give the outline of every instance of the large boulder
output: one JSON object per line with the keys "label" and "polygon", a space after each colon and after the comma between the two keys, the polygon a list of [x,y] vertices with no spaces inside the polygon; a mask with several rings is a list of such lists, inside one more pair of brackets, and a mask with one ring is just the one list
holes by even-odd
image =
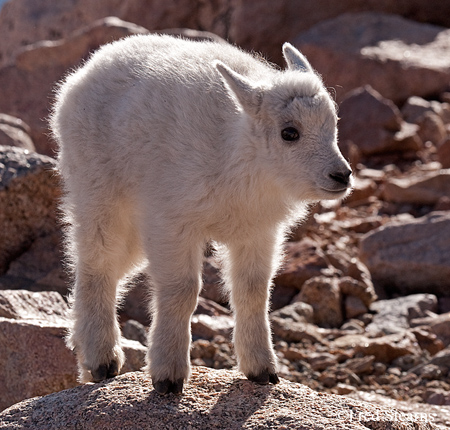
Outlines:
{"label": "large boulder", "polygon": [[326,84],[336,89],[337,98],[341,100],[343,95],[354,88],[369,84],[385,97],[396,102],[401,102],[414,95],[424,97],[434,95],[447,90],[450,74],[450,59],[447,53],[450,47],[450,30],[443,27],[418,23],[395,15],[380,13],[366,12],[357,14],[348,13],[320,23],[293,39],[294,44],[308,57],[312,64],[324,78]]}
{"label": "large boulder", "polygon": [[37,238],[53,232],[57,230],[56,202],[60,195],[58,180],[55,174],[55,161],[51,158],[24,150],[20,148],[0,146],[0,275],[6,271],[10,263],[28,248],[32,243]]}
{"label": "large boulder", "polygon": [[0,111],[22,118],[31,128],[30,134],[38,152],[48,155],[53,156],[55,151],[55,144],[49,137],[49,132],[46,120],[49,114],[55,86],[68,70],[74,67],[89,56],[90,52],[103,44],[134,34],[147,32],[146,30],[133,24],[123,22],[115,18],[106,18],[74,32],[67,38],[53,42],[45,41],[28,46],[16,55],[14,63],[0,69],[0,86],[2,90],[2,96],[0,100]]}
{"label": "large boulder", "polygon": [[0,12],[0,66],[12,63],[18,50],[24,46],[36,43],[42,40],[57,40],[66,38],[74,31],[107,17],[114,16],[152,30],[159,30],[169,28],[190,28],[200,30],[208,30],[225,37],[227,29],[231,6],[227,0],[216,0],[212,2],[197,2],[194,9],[191,0],[155,0],[151,2],[143,0],[97,0],[93,2],[89,0],[59,1],[57,7],[52,0],[13,0],[6,3]]}
{"label": "large boulder", "polygon": [[[34,293],[23,290],[17,291],[5,290],[0,292],[0,384],[1,388],[0,403],[0,410],[29,397],[48,394],[78,385],[77,378],[78,371],[75,356],[66,346],[64,339],[70,326],[68,318],[68,306],[58,292],[38,292]],[[144,364],[146,348],[138,342],[122,338],[122,344],[126,357],[126,361],[122,373],[140,369]]]}
{"label": "large boulder", "polygon": [[406,330],[410,327],[409,320],[411,315],[415,314],[422,316],[428,311],[433,312],[437,312],[437,297],[431,294],[414,294],[404,297],[376,301],[370,305],[370,309],[374,314],[372,321],[366,328],[366,332],[372,332],[388,334],[392,334],[402,332]]}
{"label": "large boulder", "polygon": [[442,295],[448,295],[450,283],[450,212],[433,212],[428,215],[420,218],[407,221],[392,221],[362,237],[360,243],[360,258],[367,266],[375,283],[391,290],[395,289],[403,294],[409,294],[417,292],[424,292]]}
{"label": "large boulder", "polygon": [[59,1],[56,7],[52,0],[11,0],[0,10],[0,66],[13,62],[15,54],[22,46],[35,43],[41,40],[56,40],[64,38],[77,29],[109,16],[115,16],[123,20],[131,22],[153,31],[168,28],[188,28],[208,31],[227,39],[249,50],[265,53],[272,61],[282,63],[281,48],[282,43],[295,37],[301,31],[305,31],[322,21],[336,17],[346,12],[357,12],[370,11],[396,14],[422,22],[432,22],[439,25],[450,26],[450,6],[446,0],[410,0],[406,2],[353,0],[338,1],[332,0],[280,0],[275,3],[271,0],[243,1],[216,0],[212,1],[172,0],[154,0],[150,2],[145,0],[98,0],[94,2],[90,0]]}
{"label": "large boulder", "polygon": [[394,178],[390,179],[383,185],[382,194],[383,199],[391,202],[400,203],[409,203],[419,205],[434,205],[438,203],[440,199],[450,196],[450,169],[443,169],[437,171],[412,175],[401,178]]}
{"label": "large boulder", "polygon": [[404,123],[399,110],[393,102],[384,98],[368,84],[365,87],[355,89],[346,95],[339,108],[340,121],[338,125],[339,129],[340,145],[344,147],[344,152],[348,153],[345,147],[348,142],[352,142],[364,156],[383,152],[419,150],[421,142],[417,135],[418,127],[411,124]]}
{"label": "large boulder", "polygon": [[30,399],[15,405],[0,414],[0,429],[88,429],[92,428],[133,430],[137,428],[144,429],[210,429],[299,428],[313,430],[348,428],[359,430],[370,428],[381,430],[412,430],[433,429],[432,424],[421,422],[420,417],[402,414],[391,409],[339,396],[315,392],[305,386],[283,380],[276,386],[261,386],[248,381],[238,371],[208,369],[204,367],[194,367],[191,379],[182,396],[161,396],[155,393],[148,378],[141,372],[129,373],[101,383],[81,386],[44,397]]}

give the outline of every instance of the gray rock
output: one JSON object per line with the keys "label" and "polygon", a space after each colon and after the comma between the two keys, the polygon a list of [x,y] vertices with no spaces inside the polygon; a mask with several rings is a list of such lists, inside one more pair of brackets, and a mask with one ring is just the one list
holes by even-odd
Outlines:
{"label": "gray rock", "polygon": [[418,127],[411,124],[402,123],[401,113],[393,102],[383,97],[370,86],[366,86],[352,90],[345,97],[339,107],[339,130],[340,144],[345,154],[349,154],[349,142],[356,145],[361,154],[368,155],[387,152],[416,150],[420,148],[421,141],[417,135]]}
{"label": "gray rock", "polygon": [[60,194],[60,190],[57,177],[54,170],[56,164],[53,159],[18,148],[0,146],[0,208],[3,208],[0,212],[0,275],[6,271],[10,263],[22,253],[39,237],[52,233],[58,229],[57,224],[56,205]]}
{"label": "gray rock", "polygon": [[0,317],[11,319],[33,320],[60,321],[68,318],[68,308],[67,304],[59,293],[51,291],[49,292],[32,292],[25,290],[0,290]]}
{"label": "gray rock", "polygon": [[398,203],[410,203],[420,205],[434,205],[438,203],[440,199],[450,195],[450,169],[444,169],[433,172],[425,173],[415,176],[388,180],[384,185],[382,191],[382,198],[387,201]]}
{"label": "gray rock", "polygon": [[449,212],[433,212],[426,216],[408,221],[396,221],[386,224],[362,237],[360,241],[360,258],[370,270],[374,283],[384,287],[388,290],[395,290],[405,295],[420,292],[424,292],[441,295],[447,295],[450,287],[450,218]]}
{"label": "gray rock", "polygon": [[300,292],[294,300],[310,304],[313,309],[313,313],[314,323],[324,328],[340,327],[343,321],[342,306],[342,297],[337,278],[327,278],[322,276],[312,278],[305,282]]}
{"label": "gray rock", "polygon": [[385,334],[391,334],[404,331],[410,327],[409,318],[412,308],[424,316],[426,311],[436,312],[438,303],[437,296],[430,294],[415,294],[410,296],[396,298],[387,300],[380,300],[371,304],[370,308],[375,314],[371,323],[365,328],[369,332],[381,332]]}
{"label": "gray rock", "polygon": [[287,319],[296,322],[302,322],[313,323],[313,307],[309,304],[305,303],[298,301],[300,302],[295,302],[289,305],[279,309],[273,312],[269,316],[274,317]]}
{"label": "gray rock", "polygon": [[0,145],[5,146],[13,146],[22,148],[31,151],[35,151],[35,147],[33,142],[30,136],[29,137],[30,130],[29,126],[19,119],[9,115],[4,114],[0,114]]}
{"label": "gray rock", "polygon": [[295,428],[314,430],[349,428],[356,430],[375,428],[379,430],[419,430],[432,429],[429,424],[399,413],[387,407],[380,407],[344,397],[315,392],[308,387],[282,379],[276,386],[261,386],[248,381],[238,371],[208,369],[204,367],[194,367],[191,380],[185,387],[183,396],[160,396],[155,393],[148,378],[141,372],[129,373],[101,383],[85,385],[44,397],[30,399],[13,406],[0,415],[0,429],[90,429],[94,428],[132,430],[137,429],[215,429]]}
{"label": "gray rock", "polygon": [[348,91],[366,84],[370,85],[385,97],[396,102],[404,101],[414,95],[424,97],[444,92],[448,87],[450,59],[446,54],[450,45],[450,31],[444,27],[422,24],[393,15],[373,12],[342,14],[336,18],[321,22],[307,31],[300,34],[293,40],[295,45],[307,56],[313,65],[324,78],[325,83],[335,88],[338,100]]}
{"label": "gray rock", "polygon": [[145,326],[137,321],[133,320],[128,320],[123,324],[122,329],[122,333],[124,337],[130,340],[134,340],[139,342],[143,345],[147,345],[147,332]]}

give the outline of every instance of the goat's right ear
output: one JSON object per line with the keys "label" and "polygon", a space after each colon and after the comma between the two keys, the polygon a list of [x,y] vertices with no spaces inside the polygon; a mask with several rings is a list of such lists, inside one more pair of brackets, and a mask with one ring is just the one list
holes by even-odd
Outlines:
{"label": "goat's right ear", "polygon": [[315,73],[311,65],[304,55],[292,45],[287,42],[283,44],[283,55],[288,66],[289,70],[295,70]]}
{"label": "goat's right ear", "polygon": [[234,71],[223,63],[215,60],[214,65],[222,76],[228,88],[246,112],[252,115],[256,115],[260,109],[263,93],[262,88],[251,82],[245,77]]}

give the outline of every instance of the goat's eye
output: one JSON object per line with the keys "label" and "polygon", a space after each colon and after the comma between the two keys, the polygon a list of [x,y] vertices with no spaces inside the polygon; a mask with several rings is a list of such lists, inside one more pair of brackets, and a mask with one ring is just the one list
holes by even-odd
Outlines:
{"label": "goat's eye", "polygon": [[287,127],[281,131],[281,136],[283,140],[291,142],[299,139],[300,135],[299,131],[296,128],[292,127]]}

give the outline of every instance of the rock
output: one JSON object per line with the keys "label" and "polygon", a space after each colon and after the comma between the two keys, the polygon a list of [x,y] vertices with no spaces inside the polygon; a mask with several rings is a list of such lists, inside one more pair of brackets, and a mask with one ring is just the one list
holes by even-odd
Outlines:
{"label": "rock", "polygon": [[399,179],[390,179],[384,185],[382,193],[382,198],[387,201],[398,203],[410,203],[420,205],[432,205],[437,204],[439,200],[443,197],[450,195],[450,169],[444,169],[436,172],[423,173],[414,177],[407,177]]}
{"label": "rock", "polygon": [[450,167],[450,138],[446,139],[441,143],[437,149],[436,156],[437,154],[437,159],[441,164],[444,169],[449,169]]}
{"label": "rock", "polygon": [[403,117],[406,121],[410,123],[414,123],[418,124],[421,118],[427,113],[433,113],[438,115],[442,121],[447,122],[448,118],[448,112],[450,107],[449,103],[441,103],[437,101],[429,101],[417,96],[413,96],[408,98],[402,107],[401,112]]}
{"label": "rock", "polygon": [[294,44],[307,56],[312,64],[324,78],[326,84],[335,88],[338,100],[342,100],[343,94],[355,88],[368,84],[385,97],[399,103],[414,95],[424,97],[440,93],[448,89],[450,59],[445,55],[450,46],[450,31],[443,27],[426,24],[421,24],[394,15],[371,12],[353,14],[347,13],[326,21],[321,22],[293,39]]}
{"label": "rock", "polygon": [[436,145],[440,144],[447,136],[447,131],[444,123],[442,119],[436,114],[432,112],[426,112],[418,121],[419,128],[418,133],[419,136],[423,142],[431,142]]}
{"label": "rock", "polygon": [[375,356],[372,355],[368,355],[364,357],[359,357],[348,360],[345,364],[345,368],[348,369],[358,375],[367,373],[371,373],[373,369],[373,364],[375,360]]}
{"label": "rock", "polygon": [[14,63],[0,69],[0,85],[3,89],[3,95],[0,99],[0,110],[24,119],[31,128],[31,136],[38,152],[48,155],[54,155],[55,147],[55,142],[49,138],[49,131],[43,118],[47,118],[53,97],[52,92],[55,85],[68,70],[79,64],[81,60],[87,58],[91,51],[103,44],[133,34],[146,32],[146,30],[133,24],[127,23],[114,18],[105,18],[75,32],[65,39],[54,42],[45,41],[27,47],[16,56]]}
{"label": "rock", "polygon": [[206,315],[202,314],[193,315],[191,322],[192,336],[199,337],[205,339],[211,339],[218,335],[223,336],[227,338],[231,338],[232,330],[234,326],[234,322],[232,317],[227,315],[213,316]]}
{"label": "rock", "polygon": [[149,310],[149,301],[151,292],[150,281],[149,277],[144,272],[140,272],[128,280],[125,289],[127,292],[122,304],[119,309],[119,314],[123,320],[133,319],[145,326],[149,326],[151,322],[151,316]]}
{"label": "rock", "polygon": [[281,318],[272,316],[270,319],[273,333],[276,337],[288,342],[298,342],[306,340],[316,343],[326,343],[323,334],[323,329],[318,328],[316,325],[302,322],[296,322],[289,319]]}
{"label": "rock", "polygon": [[133,320],[128,320],[123,324],[122,329],[122,333],[125,338],[130,340],[134,340],[140,342],[143,346],[147,345],[147,331],[144,325],[143,325],[137,321]]}
{"label": "rock", "polygon": [[374,392],[365,392],[356,390],[346,396],[347,397],[369,402],[374,405],[379,405],[383,407],[390,407],[410,417],[410,421],[416,419],[425,426],[443,430],[450,427],[450,411],[448,407],[443,407],[421,403],[417,403],[409,401],[402,401],[393,399],[389,397],[378,394]]}
{"label": "rock", "polygon": [[[348,295],[355,295],[361,298],[364,303],[368,302],[368,306],[376,297],[370,273],[367,267],[357,258],[351,256],[341,250],[334,244],[330,244],[326,253],[327,258],[333,266],[341,272],[340,287],[342,293]],[[363,284],[363,288],[361,290],[360,286],[355,284],[353,280],[358,281]],[[363,297],[359,295],[363,293]]]}
{"label": "rock", "polygon": [[125,355],[126,360],[122,369],[120,373],[123,374],[134,371],[142,369],[145,365],[145,359],[147,351],[147,348],[137,341],[128,339],[122,337],[121,341],[121,345]]}
{"label": "rock", "polygon": [[0,317],[10,319],[33,320],[41,320],[57,322],[68,317],[68,307],[62,296],[56,292],[30,292],[26,290],[0,290]]}
{"label": "rock", "polygon": [[436,337],[442,341],[445,346],[450,345],[450,312],[444,314],[428,317],[413,319],[411,322],[411,326],[414,327],[425,326],[427,330],[436,335]]}
{"label": "rock", "polygon": [[27,286],[27,289],[38,291],[56,291],[65,296],[68,291],[69,280],[62,262],[63,256],[61,231],[58,230],[45,236],[37,238],[32,244],[29,249],[16,259],[10,263],[6,277],[19,283]]}
{"label": "rock", "polygon": [[38,237],[52,233],[57,230],[56,211],[56,204],[60,194],[60,189],[54,172],[55,161],[50,158],[18,148],[0,146],[0,205],[1,209],[0,214],[0,275],[5,273],[10,263],[28,248]]}
{"label": "rock", "polygon": [[[64,339],[70,326],[67,317],[68,307],[58,292],[42,292],[36,293],[20,291],[0,291],[0,369],[0,384],[2,391],[0,398],[0,410],[26,398],[50,393],[72,387],[77,386],[77,366],[74,354],[66,347]],[[122,373],[141,369],[144,364],[146,348],[137,342],[122,338],[122,344],[126,357],[126,362],[123,368]]]}
{"label": "rock", "polygon": [[371,273],[374,282],[391,290],[395,289],[405,295],[417,292],[426,292],[441,295],[447,295],[450,282],[450,267],[448,263],[450,259],[450,214],[446,212],[433,212],[426,216],[406,222],[391,222],[363,236],[360,241],[360,258],[367,266]]}
{"label": "rock", "polygon": [[321,250],[319,244],[308,238],[306,238],[298,242],[289,242],[285,244],[285,262],[281,270],[274,280],[276,286],[294,287],[297,291],[301,289],[303,284],[310,278],[323,275],[323,269],[330,269],[329,264],[324,254]]}
{"label": "rock", "polygon": [[18,118],[13,117],[9,115],[4,114],[0,114],[0,146],[13,146],[25,149],[31,151],[35,151],[34,143],[33,142],[29,135],[30,129],[28,125]]}
{"label": "rock", "polygon": [[152,30],[171,28],[207,29],[212,32],[226,36],[230,12],[230,5],[224,1],[215,1],[212,5],[208,2],[204,4],[198,3],[194,9],[189,1],[157,1],[147,4],[141,0],[134,0],[123,2],[116,0],[99,0],[94,4],[89,0],[81,0],[59,4],[57,9],[49,0],[37,0],[31,4],[22,0],[15,0],[1,9],[0,18],[0,57],[2,65],[10,63],[19,49],[24,46],[43,40],[57,40],[65,38],[75,31],[105,17],[114,16],[126,21],[131,22]]}
{"label": "rock", "polygon": [[424,399],[426,403],[434,405],[450,405],[450,395],[448,392],[441,390],[427,390],[427,391],[424,396]]}
{"label": "rock", "polygon": [[432,355],[434,355],[445,348],[444,343],[433,333],[431,333],[428,327],[419,327],[411,330],[418,342],[421,349],[428,351]]}
{"label": "rock", "polygon": [[373,284],[368,284],[356,279],[354,279],[351,277],[344,277],[338,280],[340,290],[343,295],[348,296],[352,296],[358,298],[367,308],[378,298],[373,287]]}
{"label": "rock", "polygon": [[364,179],[357,176],[354,182],[354,187],[351,194],[345,199],[346,203],[350,203],[362,201],[366,200],[375,194],[378,188],[376,182],[371,179]]}
{"label": "rock", "polygon": [[371,338],[366,335],[360,334],[350,334],[339,337],[330,343],[330,348],[343,349],[353,349],[355,353],[365,356],[373,356],[372,360],[384,363],[389,363],[398,358],[407,355],[420,355],[421,351],[413,334],[408,331],[402,332],[375,338]]}
{"label": "rock", "polygon": [[313,323],[313,307],[306,303],[300,302],[296,302],[270,313],[271,317],[283,318],[297,322]]}
{"label": "rock", "polygon": [[346,319],[348,319],[353,318],[366,313],[368,309],[360,298],[353,296],[346,296],[345,299],[344,303],[345,309],[345,315]]}
{"label": "rock", "polygon": [[322,276],[309,279],[303,286],[300,292],[295,300],[310,304],[313,308],[314,312],[313,316],[315,324],[320,326],[329,328],[334,327],[338,327],[342,324],[343,320],[341,300],[341,294],[337,280],[332,278],[327,278]]}
{"label": "rock", "polygon": [[390,334],[402,332],[410,327],[409,320],[409,316],[411,309],[417,309],[420,315],[425,315],[426,310],[434,312],[437,310],[437,296],[430,294],[415,294],[404,297],[400,297],[392,299],[376,301],[370,305],[370,309],[374,314],[372,321],[365,329],[369,332],[381,332],[385,334]]}
{"label": "rock", "polygon": [[229,315],[232,313],[228,309],[222,306],[211,300],[206,299],[202,297],[199,297],[197,307],[194,314],[203,314],[211,316]]}
{"label": "rock", "polygon": [[56,320],[29,320],[0,318],[0,373],[0,386],[2,386],[2,396],[0,396],[0,410],[24,399],[73,387],[77,385],[77,365],[73,353],[65,346],[64,339],[68,325],[62,319]]}
{"label": "rock", "polygon": [[348,93],[340,105],[339,110],[340,121],[338,125],[339,131],[340,144],[343,148],[344,154],[349,152],[345,147],[347,141],[354,143],[363,155],[370,155],[386,152],[416,150],[420,148],[420,141],[414,138],[417,132],[417,126],[403,124],[400,112],[393,102],[384,98],[370,86],[358,88]]}
{"label": "rock", "polygon": [[[0,112],[6,112],[24,119],[29,125],[31,129],[31,136],[38,152],[48,155],[54,155],[55,149],[55,142],[49,138],[50,134],[46,122],[43,118],[47,118],[53,98],[53,91],[56,84],[67,72],[77,66],[90,55],[92,51],[102,45],[124,37],[136,34],[148,33],[147,29],[111,16],[90,23],[86,26],[67,34],[65,38],[55,41],[44,40],[25,47],[15,55],[13,62],[0,69],[0,86],[4,88],[3,96],[0,100]],[[201,37],[210,39],[209,33],[192,32],[181,29],[176,32],[172,30],[172,34],[182,35],[196,39]]]}
{"label": "rock", "polygon": [[319,8],[316,0],[304,0],[300,3],[295,0],[280,0],[275,4],[269,0],[260,0],[256,2],[247,2],[235,3],[229,12],[228,31],[228,38],[236,43],[254,51],[267,53],[271,61],[282,63],[280,47],[285,40],[292,40],[300,31],[304,31],[323,21],[336,17],[347,12],[355,13],[367,10],[401,15],[422,22],[430,22],[449,27],[448,18],[449,9],[445,1],[439,0],[427,3],[420,0],[410,0],[406,3],[400,2],[382,2],[368,3],[364,0],[340,1],[325,1]]}
{"label": "rock", "polygon": [[415,355],[420,355],[420,349],[413,334],[406,331],[405,332],[388,335],[377,338],[361,338],[359,343],[355,346],[355,352],[367,356],[369,355],[374,356],[376,361],[388,363],[399,357],[410,354]]}
{"label": "rock", "polygon": [[190,353],[191,357],[191,364],[194,366],[205,366],[220,369],[230,369],[236,366],[236,360],[232,352],[232,346],[230,341],[220,336],[216,336],[212,341],[201,339],[195,340],[192,344]]}
{"label": "rock", "polygon": [[322,371],[328,368],[337,364],[337,357],[332,354],[324,352],[325,353],[313,353],[309,354],[306,358],[307,362],[311,365],[311,368],[316,371]]}
{"label": "rock", "polygon": [[0,415],[0,428],[26,429],[30,428],[67,429],[98,427],[99,419],[104,430],[121,428],[125,430],[138,428],[147,429],[154,428],[163,429],[182,428],[199,429],[216,428],[220,429],[281,428],[300,428],[312,430],[342,428],[362,429],[372,427],[375,420],[377,429],[404,430],[432,429],[428,423],[422,423],[419,419],[398,413],[386,407],[375,407],[370,404],[340,396],[318,393],[302,385],[291,383],[282,379],[277,386],[261,386],[248,381],[239,372],[227,370],[214,370],[202,367],[194,367],[190,383],[186,385],[182,396],[160,396],[155,393],[148,378],[141,372],[129,373],[101,383],[85,385],[44,397],[30,399],[13,406]]}
{"label": "rock", "polygon": [[214,257],[206,257],[203,262],[203,272],[202,276],[203,282],[203,287],[200,293],[201,297],[205,298],[220,304],[226,304],[228,301],[227,294],[223,291],[222,286],[222,280],[220,274],[220,267],[217,261]]}

